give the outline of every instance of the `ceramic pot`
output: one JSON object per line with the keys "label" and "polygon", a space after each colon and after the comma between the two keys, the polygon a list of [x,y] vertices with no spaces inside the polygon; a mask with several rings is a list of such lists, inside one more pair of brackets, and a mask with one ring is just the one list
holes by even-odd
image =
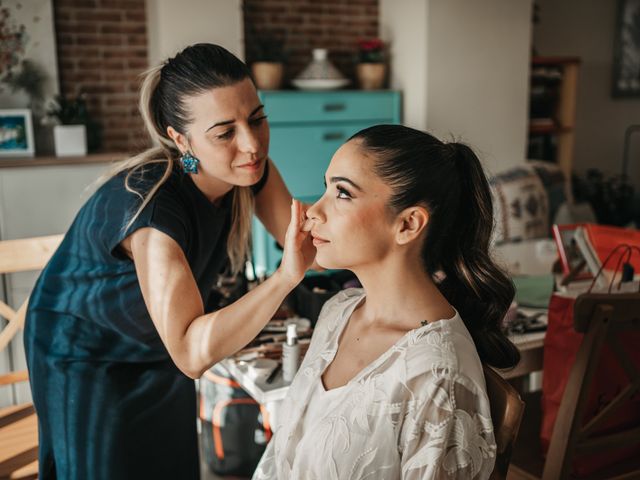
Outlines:
{"label": "ceramic pot", "polygon": [[335,80],[344,79],[344,78],[340,71],[328,60],[328,50],[321,48],[312,49],[312,60],[300,74],[295,78],[304,80],[308,79]]}
{"label": "ceramic pot", "polygon": [[382,63],[361,63],[357,65],[357,77],[361,89],[368,90],[372,90],[381,89],[384,84],[386,76],[386,64]]}
{"label": "ceramic pot", "polygon": [[57,157],[66,156],[83,156],[87,154],[86,125],[54,125],[54,139],[55,153]]}
{"label": "ceramic pot", "polygon": [[283,74],[283,63],[267,62],[254,62],[251,67],[254,80],[258,89],[267,90],[276,90],[280,88],[282,84]]}

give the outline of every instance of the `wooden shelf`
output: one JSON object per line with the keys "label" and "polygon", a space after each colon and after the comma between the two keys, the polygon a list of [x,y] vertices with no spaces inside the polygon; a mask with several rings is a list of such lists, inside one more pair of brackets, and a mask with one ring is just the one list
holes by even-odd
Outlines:
{"label": "wooden shelf", "polygon": [[110,153],[100,153],[90,154],[83,156],[64,157],[48,156],[24,157],[0,157],[0,168],[32,167],[70,165],[94,164],[103,163],[109,163],[121,160],[127,157],[127,153],[117,152]]}
{"label": "wooden shelf", "polygon": [[573,127],[563,127],[556,125],[535,125],[529,124],[529,133],[534,134],[553,134],[568,133],[573,131]]}
{"label": "wooden shelf", "polygon": [[543,122],[536,124],[536,119],[531,119],[528,128],[530,139],[543,135],[555,136],[555,158],[548,158],[560,166],[566,178],[570,178],[573,166],[574,134],[578,72],[581,61],[579,57],[565,56],[561,57],[533,57],[531,61],[532,72],[539,67],[548,67],[559,72],[559,77],[557,85],[549,87],[556,89],[553,111],[548,113],[554,124]]}
{"label": "wooden shelf", "polygon": [[534,66],[561,66],[569,64],[580,64],[582,60],[578,57],[567,56],[565,57],[553,57],[537,56],[533,56],[530,63]]}

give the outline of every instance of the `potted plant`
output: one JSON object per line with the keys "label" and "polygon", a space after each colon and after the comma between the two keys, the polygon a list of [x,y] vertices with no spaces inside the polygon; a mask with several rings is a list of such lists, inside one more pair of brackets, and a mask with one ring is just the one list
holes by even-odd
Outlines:
{"label": "potted plant", "polygon": [[284,73],[284,63],[285,59],[284,42],[281,36],[268,32],[261,32],[263,33],[253,35],[250,48],[251,67],[253,78],[257,88],[267,90],[275,90],[280,88],[282,84]]}
{"label": "potted plant", "polygon": [[56,122],[54,129],[54,140],[56,156],[82,156],[87,154],[87,130],[86,126],[90,121],[86,105],[85,97],[81,94],[74,98],[68,98],[61,95],[56,96],[51,107],[46,114]]}
{"label": "potted plant", "polygon": [[367,90],[379,89],[383,87],[386,77],[386,64],[384,61],[384,43],[377,38],[361,40],[358,43],[358,63],[356,72],[360,88]]}

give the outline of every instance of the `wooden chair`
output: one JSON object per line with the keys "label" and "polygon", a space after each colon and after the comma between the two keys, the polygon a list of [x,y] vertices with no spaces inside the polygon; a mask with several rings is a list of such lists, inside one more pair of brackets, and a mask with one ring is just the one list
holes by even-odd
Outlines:
{"label": "wooden chair", "polygon": [[[568,382],[561,401],[546,460],[537,458],[527,462],[526,452],[537,452],[539,457],[539,444],[540,418],[536,419],[538,428],[530,428],[531,434],[524,445],[524,463],[530,468],[526,469],[519,464],[513,465],[509,473],[509,479],[532,479],[557,480],[571,478],[572,460],[576,454],[585,455],[597,452],[613,451],[640,444],[640,424],[632,425],[625,430],[607,434],[597,433],[602,425],[623,406],[625,401],[640,392],[640,366],[636,365],[618,339],[621,333],[640,332],[640,294],[602,294],[590,293],[578,296],[574,308],[574,326],[576,331],[585,334],[569,376]],[[584,424],[583,417],[600,356],[605,345],[609,346],[629,380],[628,384],[594,417]],[[605,479],[623,479],[640,478],[640,464],[636,458],[595,472],[590,478]]]}
{"label": "wooden chair", "polygon": [[494,429],[494,434],[497,447],[495,466],[490,478],[492,480],[505,480],[511,457],[512,447],[517,436],[524,409],[524,403],[515,389],[498,373],[490,367],[484,365],[484,372]]}
{"label": "wooden chair", "polygon": [[[23,479],[38,478],[38,442],[37,419],[32,403],[27,403],[0,408],[0,478]],[[15,240],[0,241],[0,274],[4,274],[36,270],[42,270],[62,240],[63,235],[50,236]],[[0,333],[0,352],[6,348],[24,323],[28,299],[16,311],[0,300],[0,315],[9,321]],[[27,370],[0,375],[0,387],[4,387],[28,380]]]}

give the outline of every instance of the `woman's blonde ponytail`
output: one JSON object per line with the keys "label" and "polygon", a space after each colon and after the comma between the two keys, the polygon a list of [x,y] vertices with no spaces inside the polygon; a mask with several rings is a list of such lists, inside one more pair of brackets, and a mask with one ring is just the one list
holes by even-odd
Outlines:
{"label": "woman's blonde ponytail", "polygon": [[250,246],[251,234],[251,225],[254,209],[254,198],[250,187],[234,187],[233,195],[231,225],[227,245],[227,253],[230,259],[231,269],[234,274],[242,272],[244,268]]}

